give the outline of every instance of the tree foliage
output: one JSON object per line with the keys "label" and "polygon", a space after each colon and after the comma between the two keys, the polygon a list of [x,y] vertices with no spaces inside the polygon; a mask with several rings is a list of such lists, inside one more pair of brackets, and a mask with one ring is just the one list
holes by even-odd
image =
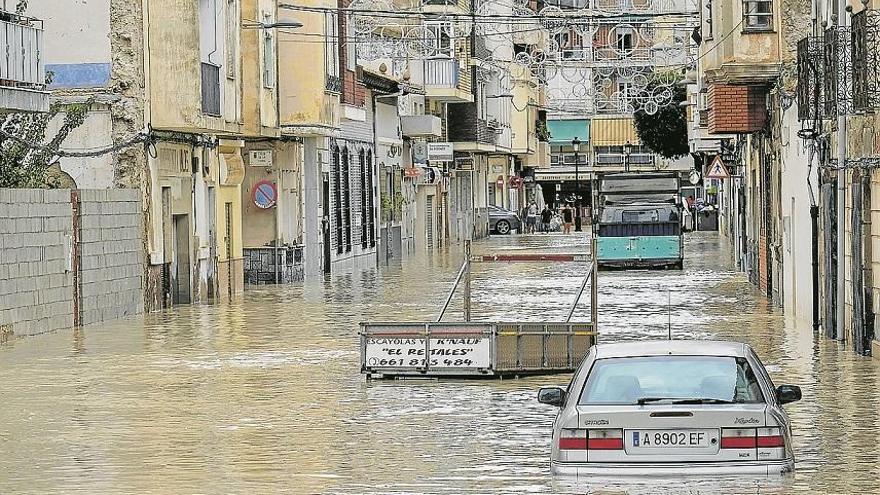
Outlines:
{"label": "tree foliage", "polygon": [[[634,115],[635,127],[640,140],[654,152],[666,158],[677,158],[688,154],[690,150],[688,145],[686,110],[678,104],[686,100],[686,88],[675,83],[669,90],[673,92],[671,102],[665,106],[661,106],[655,114],[649,114],[643,109],[637,110]],[[647,91],[654,91],[657,86],[655,82],[649,82]]]}
{"label": "tree foliage", "polygon": [[[82,125],[88,112],[89,103],[62,106],[53,105],[49,113],[15,113],[7,115],[0,125],[0,188],[33,188],[58,187],[47,175],[47,171],[58,158],[57,153],[64,141],[74,129]],[[64,117],[59,128],[51,138],[47,138],[50,121],[63,111]]]}
{"label": "tree foliage", "polygon": [[[48,113],[11,113],[2,118],[0,125],[0,188],[33,188],[58,187],[57,175],[48,173],[50,168],[58,159],[57,153],[64,141],[72,131],[83,124],[89,109],[91,101],[82,104],[52,105]],[[63,111],[64,118],[53,137],[47,138],[49,123]],[[28,6],[28,0],[18,0],[16,7],[16,15],[23,16]],[[47,72],[45,85],[52,84],[53,73]]]}

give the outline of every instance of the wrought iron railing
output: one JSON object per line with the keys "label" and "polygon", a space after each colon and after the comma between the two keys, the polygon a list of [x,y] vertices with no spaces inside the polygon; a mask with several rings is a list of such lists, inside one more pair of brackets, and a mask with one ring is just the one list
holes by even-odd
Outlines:
{"label": "wrought iron railing", "polygon": [[338,76],[330,74],[326,75],[325,88],[326,91],[332,93],[341,93],[342,87],[342,78]]}
{"label": "wrought iron railing", "polygon": [[209,63],[201,63],[201,93],[202,113],[213,116],[221,116],[221,111],[220,71],[220,67]]}
{"label": "wrought iron railing", "polygon": [[454,88],[458,86],[459,80],[459,61],[456,59],[438,58],[436,59],[428,59],[424,61],[424,82],[426,87],[433,87]]}
{"label": "wrought iron railing", "polygon": [[852,76],[853,110],[861,112],[873,112],[880,104],[880,51],[880,12],[874,10],[866,9],[853,15],[852,20]]}
{"label": "wrought iron railing", "polygon": [[852,68],[851,31],[848,26],[834,26],[826,29],[824,36],[824,62],[823,66],[824,72],[824,113],[826,118],[834,119],[839,115],[845,115],[852,112]]}
{"label": "wrought iron railing", "polygon": [[798,78],[797,91],[798,117],[799,121],[815,120],[822,117],[823,111],[822,91],[823,65],[823,40],[819,37],[806,37],[798,41],[797,48],[797,74]]}

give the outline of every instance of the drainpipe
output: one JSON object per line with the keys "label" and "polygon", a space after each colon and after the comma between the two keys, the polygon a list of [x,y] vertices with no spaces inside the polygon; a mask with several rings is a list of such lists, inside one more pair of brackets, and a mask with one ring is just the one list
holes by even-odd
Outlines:
{"label": "drainpipe", "polygon": [[[837,186],[837,293],[838,294],[836,312],[837,317],[836,332],[835,336],[837,340],[846,340],[845,329],[845,231],[846,172],[844,168],[846,164],[847,125],[845,113],[839,107],[837,119],[838,131],[837,153],[838,157]],[[849,18],[846,9],[847,2],[839,0],[838,7],[838,28],[849,26]],[[839,80],[839,84],[844,82]]]}
{"label": "drainpipe", "polygon": [[818,226],[819,220],[819,209],[818,205],[811,205],[810,209],[811,221],[812,245],[812,309],[813,331],[815,335],[818,335],[820,326],[820,313],[819,309],[820,303],[819,262],[819,230]]}

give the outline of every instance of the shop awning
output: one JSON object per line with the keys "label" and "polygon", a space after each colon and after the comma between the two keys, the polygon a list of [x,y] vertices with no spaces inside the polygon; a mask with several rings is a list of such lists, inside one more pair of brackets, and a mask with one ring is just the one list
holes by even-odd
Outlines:
{"label": "shop awning", "polygon": [[590,129],[591,133],[591,144],[594,146],[620,146],[629,142],[634,145],[640,143],[632,118],[594,118]]}
{"label": "shop awning", "polygon": [[549,120],[547,123],[550,134],[550,143],[558,145],[571,144],[572,140],[576,137],[585,145],[590,139],[590,120],[585,120],[577,119],[575,120]]}

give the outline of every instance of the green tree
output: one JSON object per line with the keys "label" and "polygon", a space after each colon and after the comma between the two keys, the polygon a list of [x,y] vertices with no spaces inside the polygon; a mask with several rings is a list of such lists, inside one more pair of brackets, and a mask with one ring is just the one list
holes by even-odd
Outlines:
{"label": "green tree", "polygon": [[[89,103],[62,106],[54,104],[48,113],[15,113],[7,115],[0,126],[0,188],[33,188],[58,187],[55,183],[47,177],[47,172],[56,160],[62,144],[72,131],[84,123],[89,107]],[[65,114],[60,127],[51,139],[47,139],[48,123],[62,112]]]}
{"label": "green tree", "polygon": [[636,130],[640,140],[654,152],[666,158],[677,158],[688,154],[690,150],[688,145],[686,110],[678,104],[686,100],[686,88],[677,84],[662,86],[655,81],[650,81],[645,91],[652,92],[663,91],[667,90],[672,92],[671,101],[666,105],[659,107],[656,113],[650,114],[641,108],[635,112],[634,117]]}

